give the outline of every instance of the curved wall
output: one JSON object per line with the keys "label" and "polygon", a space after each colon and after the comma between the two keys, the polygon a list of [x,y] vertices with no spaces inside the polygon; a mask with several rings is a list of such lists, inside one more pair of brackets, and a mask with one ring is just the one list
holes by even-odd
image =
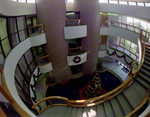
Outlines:
{"label": "curved wall", "polygon": [[99,4],[99,0],[86,0],[86,3],[85,0],[75,0],[74,3],[74,11],[80,11],[80,18],[82,19],[83,23],[83,24],[87,25],[87,37],[85,37],[81,39],[83,48],[83,50],[87,51],[87,60],[86,62],[82,64],[82,72],[86,74],[88,74],[90,72],[94,72],[96,68],[97,63],[98,49],[100,36],[99,35],[100,17]]}
{"label": "curved wall", "polygon": [[0,0],[0,14],[8,16],[14,16],[25,15],[36,14],[36,7],[35,3],[24,3],[16,2],[9,0]]}
{"label": "curved wall", "polygon": [[[35,117],[35,116],[25,105],[20,98],[16,89],[14,77],[15,76],[15,72],[16,66],[18,62],[21,57],[26,51],[32,47],[33,47],[31,43],[31,41],[33,38],[31,39],[32,38],[27,38],[27,39],[18,44],[9,54],[6,59],[4,67],[5,80],[7,84],[8,89],[14,99],[20,107],[21,108],[23,108],[31,117]],[[41,40],[39,41],[35,41],[38,43],[36,43],[37,45],[35,46],[38,46],[46,43],[46,39],[44,35],[46,34],[41,34],[43,35],[43,39],[41,35]],[[35,38],[39,36],[34,36],[34,38]],[[18,108],[17,110],[19,110]],[[21,113],[20,115],[22,115]]]}

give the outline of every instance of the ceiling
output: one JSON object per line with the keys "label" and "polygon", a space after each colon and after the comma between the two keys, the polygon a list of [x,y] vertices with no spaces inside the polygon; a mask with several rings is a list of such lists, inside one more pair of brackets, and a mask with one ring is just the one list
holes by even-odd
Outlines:
{"label": "ceiling", "polygon": [[138,2],[150,2],[150,0],[108,0],[111,1],[125,1]]}

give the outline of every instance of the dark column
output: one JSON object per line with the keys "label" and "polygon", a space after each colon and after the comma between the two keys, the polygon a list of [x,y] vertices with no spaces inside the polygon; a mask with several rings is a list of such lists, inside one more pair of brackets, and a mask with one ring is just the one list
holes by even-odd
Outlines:
{"label": "dark column", "polygon": [[37,17],[38,23],[44,23],[44,26],[47,40],[47,44],[44,45],[44,50],[45,54],[50,54],[50,58],[53,66],[53,71],[51,72],[58,82],[60,82],[64,80],[68,81],[70,79],[71,75],[71,71],[70,66],[69,68],[67,64],[68,46],[68,41],[64,39],[64,28],[66,24],[66,5],[65,0],[37,0]]}
{"label": "dark column", "polygon": [[90,73],[88,72],[93,72],[96,68],[98,57],[98,53],[99,37],[100,21],[100,9],[99,0],[75,0],[74,3],[74,10],[75,12],[79,11],[80,13],[80,17],[82,20],[84,22],[82,23],[87,25],[87,37],[83,38],[82,37],[82,42],[83,50],[87,51],[88,52],[87,61],[82,66],[82,72],[86,74]]}

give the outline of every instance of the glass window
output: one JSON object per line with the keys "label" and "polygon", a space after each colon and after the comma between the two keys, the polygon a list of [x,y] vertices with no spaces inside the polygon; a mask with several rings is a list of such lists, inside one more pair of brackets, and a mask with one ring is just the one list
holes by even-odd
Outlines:
{"label": "glass window", "polygon": [[125,45],[130,46],[131,45],[131,41],[127,40],[125,40]]}
{"label": "glass window", "polygon": [[2,41],[1,41],[4,52],[5,56],[7,56],[11,50],[11,49],[8,38],[6,38]]}
{"label": "glass window", "polygon": [[74,0],[67,0],[67,2],[74,2]]}
{"label": "glass window", "polygon": [[118,1],[109,1],[109,3],[114,4],[118,4]]}
{"label": "glass window", "polygon": [[35,0],[27,0],[27,3],[35,3]]}
{"label": "glass window", "polygon": [[27,1],[25,0],[18,0],[18,2],[26,3],[25,2]]}
{"label": "glass window", "polygon": [[119,1],[119,4],[126,5],[127,5],[127,2],[125,1]]}
{"label": "glass window", "polygon": [[12,48],[16,46],[19,42],[18,35],[17,33],[14,34],[10,36],[10,41]]}
{"label": "glass window", "polygon": [[147,22],[141,20],[141,29],[142,29],[146,30],[147,28]]}
{"label": "glass window", "polygon": [[0,35],[1,39],[3,39],[7,37],[8,36],[7,33],[6,18],[0,18]]}
{"label": "glass window", "polygon": [[136,6],[136,2],[129,2],[129,6],[130,5]]}
{"label": "glass window", "polygon": [[137,5],[140,6],[144,6],[144,3],[140,2],[137,2]]}
{"label": "glass window", "polygon": [[[134,19],[134,26],[140,28],[140,20],[135,18]],[[138,32],[139,34],[140,30],[136,28],[135,28],[135,32]]]}
{"label": "glass window", "polygon": [[28,64],[29,64],[33,61],[33,57],[30,49],[28,51],[27,50],[25,54],[24,54]]}
{"label": "glass window", "polygon": [[99,0],[100,3],[108,3],[108,0]]}
{"label": "glass window", "polygon": [[121,44],[122,42],[123,44],[125,39],[121,38],[120,40]]}
{"label": "glass window", "polygon": [[26,36],[25,31],[25,30],[23,30],[19,32],[20,39],[21,41],[27,38],[26,37],[25,34]]}
{"label": "glass window", "polygon": [[147,7],[150,7],[150,3],[145,3],[146,8]]}
{"label": "glass window", "polygon": [[16,19],[14,18],[8,18],[8,25],[7,23],[9,30],[8,29],[9,35],[13,34],[17,32],[16,21]]}
{"label": "glass window", "polygon": [[19,31],[25,29],[26,26],[25,25],[24,17],[17,17],[17,21],[18,29]]}
{"label": "glass window", "polygon": [[150,23],[148,23],[148,27],[147,31],[150,32]]}

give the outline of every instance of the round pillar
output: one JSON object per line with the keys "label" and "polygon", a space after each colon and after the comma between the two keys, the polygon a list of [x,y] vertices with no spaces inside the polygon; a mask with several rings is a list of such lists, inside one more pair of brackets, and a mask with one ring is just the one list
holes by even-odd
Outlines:
{"label": "round pillar", "polygon": [[82,42],[83,50],[87,51],[88,55],[87,57],[87,61],[82,65],[82,72],[86,74],[88,74],[90,72],[94,72],[96,68],[97,64],[98,56],[99,38],[100,40],[99,36],[100,24],[100,9],[99,0],[75,0],[74,3],[74,11],[77,12],[79,11],[80,13],[80,18],[82,19],[83,23],[83,24],[87,25],[87,37],[82,38]]}
{"label": "round pillar", "polygon": [[43,46],[45,55],[46,54],[50,54],[50,58],[52,63],[53,69],[52,74],[56,79],[56,81],[61,82],[65,80],[67,81],[70,79],[71,75],[71,70],[67,63],[68,47],[68,42],[64,37],[64,28],[66,25],[66,5],[65,0],[37,0],[37,18],[38,24],[43,23],[44,23],[45,32],[47,40],[47,44],[46,44]]}

